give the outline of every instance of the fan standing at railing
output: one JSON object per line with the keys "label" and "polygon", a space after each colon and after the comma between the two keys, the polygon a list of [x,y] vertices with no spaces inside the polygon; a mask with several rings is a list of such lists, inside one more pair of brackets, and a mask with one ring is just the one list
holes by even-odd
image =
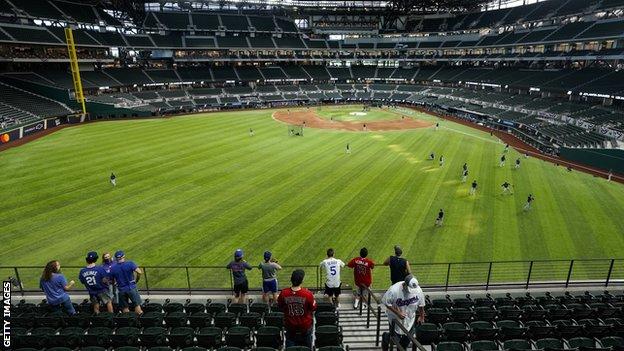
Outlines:
{"label": "fan standing at railing", "polygon": [[[387,290],[382,299],[382,303],[386,308],[389,323],[392,328],[393,322],[398,321],[411,333],[415,323],[417,310],[419,315],[417,320],[419,324],[424,322],[425,314],[424,310],[425,302],[425,298],[417,280],[411,273],[405,277],[404,281],[398,282],[394,284]],[[395,326],[395,333],[400,336],[400,344],[407,349],[410,340],[398,326]],[[385,332],[382,336],[382,350],[388,350],[390,336],[390,332]]]}

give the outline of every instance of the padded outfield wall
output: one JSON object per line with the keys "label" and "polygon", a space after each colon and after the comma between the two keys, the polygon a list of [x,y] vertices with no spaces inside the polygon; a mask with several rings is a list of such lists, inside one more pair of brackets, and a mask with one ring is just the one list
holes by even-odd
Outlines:
{"label": "padded outfield wall", "polygon": [[567,160],[584,164],[607,171],[611,170],[615,173],[624,174],[624,150],[618,149],[587,149],[565,148],[560,148],[560,156]]}

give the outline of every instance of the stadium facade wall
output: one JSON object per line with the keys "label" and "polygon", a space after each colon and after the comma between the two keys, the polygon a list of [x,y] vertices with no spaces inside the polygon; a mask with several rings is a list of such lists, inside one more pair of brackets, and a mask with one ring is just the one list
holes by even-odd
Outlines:
{"label": "stadium facade wall", "polygon": [[560,148],[560,156],[565,159],[571,161],[586,164],[593,167],[616,173],[624,174],[624,150],[616,149],[588,149],[566,148]]}

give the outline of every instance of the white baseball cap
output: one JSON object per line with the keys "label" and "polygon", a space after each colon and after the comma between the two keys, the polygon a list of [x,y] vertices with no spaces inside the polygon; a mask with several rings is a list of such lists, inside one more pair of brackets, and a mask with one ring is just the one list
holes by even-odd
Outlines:
{"label": "white baseball cap", "polygon": [[407,288],[411,291],[409,292],[415,292],[419,287],[419,283],[417,279],[411,274],[410,274],[406,276],[404,280],[405,286]]}

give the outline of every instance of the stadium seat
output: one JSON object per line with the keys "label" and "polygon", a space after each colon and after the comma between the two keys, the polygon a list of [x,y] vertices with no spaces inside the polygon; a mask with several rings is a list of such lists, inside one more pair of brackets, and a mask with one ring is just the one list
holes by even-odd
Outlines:
{"label": "stadium seat", "polygon": [[189,347],[181,348],[181,351],[208,351],[208,349],[201,347],[195,346],[191,346],[193,347]]}
{"label": "stadium seat", "polygon": [[421,344],[428,345],[439,342],[441,339],[442,333],[436,324],[430,323],[423,323],[416,326],[416,338]]}
{"label": "stadium seat", "polygon": [[602,347],[606,348],[610,348],[614,349],[619,348],[624,348],[624,338],[616,336],[610,336],[608,337],[604,337],[600,339],[600,343]]}
{"label": "stadium seat", "polygon": [[113,334],[113,330],[108,327],[102,327],[96,326],[98,327],[93,327],[88,329],[86,333],[83,337],[83,345],[88,346],[93,346],[110,347],[110,335]]}
{"label": "stadium seat", "polygon": [[[98,346],[85,346],[80,348],[80,351],[106,351],[106,348]],[[128,347],[132,349],[130,350],[126,350],[129,351],[138,351],[138,348],[134,347]],[[118,348],[114,351],[125,351],[122,346],[122,348]]]}
{"label": "stadium seat", "polygon": [[497,308],[499,311],[499,315],[501,319],[506,320],[516,320],[516,321],[520,320],[520,319],[522,315],[522,310],[520,310],[517,306],[513,305],[505,305],[499,306],[497,301]]}
{"label": "stadium seat", "polygon": [[188,302],[184,307],[184,311],[189,315],[193,315],[193,314],[206,311],[206,306],[200,303],[194,303]]}
{"label": "stadium seat", "polygon": [[535,343],[536,349],[541,350],[560,350],[564,349],[564,345],[562,341],[560,339],[552,338],[541,338],[543,339],[538,339]]}
{"label": "stadium seat", "polygon": [[499,329],[499,336],[502,340],[519,339],[523,338],[528,330],[518,321],[508,320],[500,320],[495,323]]}
{"label": "stadium seat", "polygon": [[65,317],[65,321],[67,326],[72,327],[88,328],[90,325],[90,314],[84,313],[77,313],[71,316]]}
{"label": "stadium seat", "polygon": [[253,330],[256,330],[262,323],[261,315],[259,313],[253,312],[246,312],[248,313],[244,313],[239,316],[239,325],[247,327]]}
{"label": "stadium seat", "polygon": [[74,348],[80,346],[82,342],[82,338],[85,332],[83,328],[77,327],[67,327],[60,330],[58,334],[50,336],[50,345],[55,346],[60,346]]}
{"label": "stadium seat", "polygon": [[225,339],[225,345],[232,347],[237,347],[243,349],[249,348],[253,344],[252,336],[252,332],[250,328],[242,326],[233,326],[226,330]]}
{"label": "stadium seat", "polygon": [[60,312],[54,312],[43,315],[35,317],[35,327],[48,327],[57,329],[65,326],[64,313]]}
{"label": "stadium seat", "polygon": [[232,327],[236,322],[236,316],[234,313],[228,312],[221,312],[214,316],[214,325],[222,329],[226,329]]}
{"label": "stadium seat", "polygon": [[539,339],[552,337],[556,331],[556,327],[551,325],[545,321],[530,321],[525,324],[528,329],[527,335],[528,335],[533,339]]}
{"label": "stadium seat", "polygon": [[271,326],[259,327],[256,333],[256,347],[269,347],[277,349],[281,348],[283,342],[282,338],[281,329],[277,327]]}
{"label": "stadium seat", "polygon": [[35,325],[35,320],[36,314],[33,312],[26,312],[19,314],[15,313],[15,316],[11,317],[11,322],[13,327],[21,327],[29,329],[34,327]]}
{"label": "stadium seat", "polygon": [[531,344],[529,341],[522,339],[510,339],[512,340],[507,340],[503,342],[502,347],[505,350],[531,350]]}
{"label": "stadium seat", "polygon": [[497,350],[499,349],[497,344],[493,341],[489,340],[480,340],[478,341],[474,341],[470,343],[470,350],[473,351],[488,351]]}
{"label": "stadium seat", "polygon": [[576,337],[568,339],[568,344],[570,349],[579,349],[583,348],[584,349],[595,348],[596,346],[596,341],[589,338],[583,337]]}
{"label": "stadium seat", "polygon": [[610,331],[610,326],[603,324],[600,320],[594,319],[581,319],[577,321],[579,325],[583,325],[583,334],[588,337],[595,337],[599,338],[607,335]]}
{"label": "stadium seat", "polygon": [[470,295],[466,295],[466,297],[452,299],[452,303],[453,303],[452,307],[454,308],[469,309],[473,307],[475,302],[471,299]]}
{"label": "stadium seat", "polygon": [[232,303],[227,306],[227,311],[236,315],[236,316],[240,316],[242,314],[247,312],[248,308],[246,304]]}
{"label": "stadium seat", "polygon": [[163,311],[163,307],[162,304],[158,303],[149,302],[149,300],[145,300],[147,301],[142,305],[142,309],[144,313],[155,312],[159,312],[159,313]]}
{"label": "stadium seat", "polygon": [[195,312],[195,313],[189,316],[188,318],[189,326],[193,328],[201,328],[211,326],[212,322],[212,315],[208,313],[204,312]]}
{"label": "stadium seat", "polygon": [[170,312],[166,314],[164,318],[165,324],[168,328],[183,327],[187,325],[188,317],[186,313],[181,310],[177,310]]}
{"label": "stadium seat", "polygon": [[114,314],[109,312],[103,312],[96,315],[91,316],[90,318],[90,322],[91,326],[96,327],[113,327],[114,323],[113,318],[114,318]]}
{"label": "stadium seat", "polygon": [[171,329],[168,335],[169,346],[174,347],[178,347],[182,348],[183,347],[192,346],[194,342],[195,333],[193,328],[187,327],[178,327]]}
{"label": "stadium seat", "polygon": [[266,326],[272,326],[277,327],[281,329],[284,325],[283,326],[284,314],[281,312],[271,312],[266,315],[265,314],[264,321]]}
{"label": "stadium seat", "polygon": [[223,333],[221,328],[215,327],[204,327],[199,330],[196,335],[198,346],[209,348],[215,348],[221,346],[222,344]]}
{"label": "stadium seat", "polygon": [[151,347],[162,346],[166,345],[166,334],[165,336],[166,330],[162,327],[150,327],[143,329],[139,337],[140,343],[142,346]]}
{"label": "stadium seat", "polygon": [[167,300],[165,304],[162,307],[165,312],[166,313],[179,312],[183,312],[184,310],[184,306],[182,303],[176,302],[170,302]]}
{"label": "stadium seat", "polygon": [[[116,351],[140,351],[140,348],[135,346],[122,346],[114,349]],[[104,351],[104,350],[105,349],[101,350]]]}
{"label": "stadium seat", "polygon": [[447,309],[439,308],[430,308],[427,310],[426,317],[426,321],[432,323],[437,324],[441,324],[446,322],[449,320],[450,314]]}
{"label": "stadium seat", "polygon": [[263,316],[269,312],[269,306],[267,303],[261,302],[253,302],[249,307],[249,312],[253,312],[258,313],[262,316]]}
{"label": "stadium seat", "polygon": [[316,324],[317,326],[324,325],[336,325],[338,322],[338,316],[333,312],[317,312],[315,315]]}
{"label": "stadium seat", "polygon": [[315,346],[318,348],[326,346],[340,346],[342,343],[342,334],[339,327],[335,325],[324,325],[316,327],[315,334],[316,339],[315,342]]}
{"label": "stadium seat", "polygon": [[317,308],[316,312],[335,312],[335,307],[332,303],[326,302],[317,302]]}
{"label": "stadium seat", "polygon": [[163,313],[159,311],[149,311],[151,312],[146,312],[144,313],[139,317],[140,325],[145,328],[148,327],[158,327],[162,326],[164,318],[164,313]]}
{"label": "stadium seat", "polygon": [[110,337],[111,343],[113,347],[130,346],[134,346],[138,345],[140,332],[139,328],[133,327],[122,327],[116,329],[114,333]]}
{"label": "stadium seat", "polygon": [[113,319],[114,325],[117,327],[135,327],[139,325],[139,321],[135,312],[131,312],[123,313],[123,312],[114,316]]}
{"label": "stadium seat", "polygon": [[219,303],[208,303],[208,304],[206,307],[206,311],[214,316],[219,313],[221,312],[225,312],[226,310],[227,309],[225,304]]}
{"label": "stadium seat", "polygon": [[47,348],[46,351],[72,351],[72,348],[64,347],[53,347],[51,348]]}
{"label": "stadium seat", "polygon": [[471,309],[462,307],[457,307],[459,308],[452,308],[450,312],[451,316],[450,315],[450,320],[455,322],[466,323],[471,321],[473,317],[474,313]]}
{"label": "stadium seat", "polygon": [[218,347],[217,351],[242,351],[242,349],[237,347],[227,346],[219,348]]}
{"label": "stadium seat", "polygon": [[481,321],[475,321],[470,323],[471,335],[473,340],[493,340],[497,337],[498,330],[491,322]]}
{"label": "stadium seat", "polygon": [[582,330],[582,326],[578,325],[571,320],[556,320],[551,322],[552,325],[555,326],[555,330],[559,337],[568,338],[577,336],[581,335]]}
{"label": "stadium seat", "polygon": [[495,308],[488,306],[479,306],[474,308],[474,319],[478,321],[484,321],[491,322],[497,319],[499,314],[497,310]]}
{"label": "stadium seat", "polygon": [[464,351],[464,345],[461,343],[453,341],[445,341],[437,344],[433,344],[432,346],[432,350],[437,351]]}
{"label": "stadium seat", "polygon": [[147,351],[174,351],[173,349],[167,346],[157,346],[153,347],[147,348]]}
{"label": "stadium seat", "polygon": [[447,322],[442,325],[442,329],[444,330],[444,334],[446,338],[446,340],[460,342],[464,342],[468,340],[470,331],[467,326],[463,323],[455,322]]}
{"label": "stadium seat", "polygon": [[521,307],[522,311],[522,319],[525,321],[540,321],[546,318],[547,311],[541,307],[537,305],[530,304],[526,304]]}

